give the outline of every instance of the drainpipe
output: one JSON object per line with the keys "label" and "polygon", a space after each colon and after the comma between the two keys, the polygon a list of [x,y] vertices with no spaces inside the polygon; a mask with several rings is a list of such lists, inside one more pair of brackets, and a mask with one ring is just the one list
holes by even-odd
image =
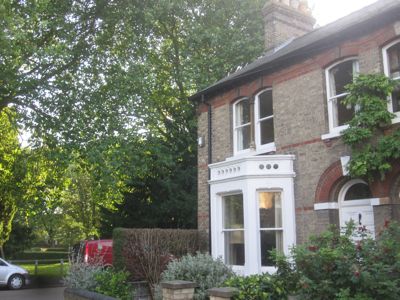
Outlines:
{"label": "drainpipe", "polygon": [[[212,107],[210,103],[206,102],[204,94],[201,97],[201,99],[202,103],[207,105],[208,107],[208,164],[209,166],[212,162]],[[208,246],[209,244],[209,252],[211,255],[211,191],[210,184],[208,184],[208,197],[209,225],[209,232],[208,236],[209,240]],[[212,179],[211,178],[211,172],[209,167],[208,169],[208,180]]]}

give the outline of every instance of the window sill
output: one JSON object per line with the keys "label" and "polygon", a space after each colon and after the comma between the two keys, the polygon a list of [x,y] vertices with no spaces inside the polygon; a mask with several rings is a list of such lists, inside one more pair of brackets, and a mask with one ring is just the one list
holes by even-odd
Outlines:
{"label": "window sill", "polygon": [[321,135],[321,139],[324,140],[329,140],[335,138],[337,138],[341,136],[341,132],[332,132],[325,134]]}
{"label": "window sill", "polygon": [[226,158],[227,162],[228,161],[236,160],[236,159],[250,156],[254,156],[271,152],[276,152],[276,147],[275,143],[272,143],[261,146],[257,146],[257,148],[255,149],[247,149],[236,153],[231,157]]}

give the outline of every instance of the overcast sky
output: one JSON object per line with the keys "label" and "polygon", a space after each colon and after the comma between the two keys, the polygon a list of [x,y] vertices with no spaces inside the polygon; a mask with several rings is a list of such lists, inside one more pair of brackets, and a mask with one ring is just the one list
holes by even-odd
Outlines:
{"label": "overcast sky", "polygon": [[378,0],[308,0],[309,5],[313,12],[313,15],[316,19],[318,25],[322,26],[338,19],[349,14],[350,13],[377,1]]}

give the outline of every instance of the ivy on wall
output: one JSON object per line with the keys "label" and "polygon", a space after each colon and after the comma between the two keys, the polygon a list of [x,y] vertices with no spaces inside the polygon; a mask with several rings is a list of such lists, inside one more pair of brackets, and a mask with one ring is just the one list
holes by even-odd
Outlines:
{"label": "ivy on wall", "polygon": [[347,129],[342,132],[344,143],[350,146],[352,150],[352,155],[348,167],[350,177],[366,178],[369,182],[377,178],[383,179],[385,175],[391,168],[393,161],[400,158],[400,127],[391,127],[392,119],[396,116],[387,110],[388,98],[398,83],[381,74],[369,74],[367,75],[360,75],[350,84],[346,86],[349,94],[344,101],[345,105],[351,105],[356,107],[356,112]]}

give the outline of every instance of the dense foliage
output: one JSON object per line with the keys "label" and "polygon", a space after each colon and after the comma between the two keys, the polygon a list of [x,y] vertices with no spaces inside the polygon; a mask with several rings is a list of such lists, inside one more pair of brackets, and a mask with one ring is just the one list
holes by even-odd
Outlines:
{"label": "dense foliage", "polygon": [[233,276],[234,272],[219,259],[214,259],[209,255],[198,252],[196,255],[189,254],[180,258],[181,259],[174,260],[169,263],[166,270],[162,274],[162,281],[182,280],[191,281],[197,284],[195,291],[194,299],[200,300],[207,299],[207,290],[214,287],[220,287],[226,279]]}
{"label": "dense foliage", "polygon": [[21,165],[21,150],[19,146],[18,135],[18,130],[15,121],[15,111],[11,109],[5,109],[0,112],[0,195],[0,256],[3,256],[3,245],[8,239],[11,231],[13,219],[17,209],[17,201],[21,194],[20,180],[23,175],[23,168]]}
{"label": "dense foliage", "polygon": [[366,178],[370,180],[377,178],[383,178],[386,173],[391,170],[393,162],[400,157],[400,128],[389,128],[394,115],[388,111],[387,107],[388,97],[394,89],[396,83],[382,74],[369,74],[367,75],[360,75],[350,84],[347,87],[349,94],[345,100],[345,103],[356,107],[356,112],[354,117],[349,123],[349,128],[343,131],[343,139],[345,143],[351,146],[352,150],[351,160],[348,166],[349,172],[352,177]]}
{"label": "dense foliage", "polygon": [[128,283],[129,276],[129,272],[120,271],[116,271],[111,268],[109,269],[105,269],[97,273],[95,277],[96,286],[94,291],[104,295],[110,296],[122,300],[132,300],[134,292],[129,282]]}
{"label": "dense foliage", "polygon": [[238,288],[239,293],[233,298],[239,300],[282,300],[287,299],[287,291],[284,286],[283,282],[279,280],[279,278],[266,273],[267,274],[253,275],[244,277],[242,276],[235,276],[225,281],[224,285],[229,287],[233,287]]}
{"label": "dense foliage", "polygon": [[[187,100],[190,94],[212,83],[259,56],[263,50],[263,36],[261,10],[264,0],[209,0],[89,1],[7,0],[0,3],[0,24],[3,29],[0,34],[0,111],[11,106],[17,111],[16,118],[23,129],[30,133],[30,149],[25,154],[28,176],[23,182],[28,193],[22,198],[18,219],[37,231],[51,243],[58,241],[69,243],[88,236],[111,235],[112,229],[119,226],[132,227],[196,228],[196,135],[195,104]],[[80,211],[78,203],[85,203]]]}
{"label": "dense foliage", "polygon": [[[336,299],[346,300],[353,299],[365,300],[382,299],[400,299],[400,226],[396,223],[387,223],[386,227],[375,240],[368,237],[364,228],[355,228],[353,224],[349,224],[345,231],[341,233],[337,228],[332,228],[319,236],[313,237],[306,244],[297,246],[292,249],[291,258],[287,260],[285,269],[280,273],[279,268],[277,276],[282,279],[286,279],[286,289],[290,292],[297,292],[301,299],[329,300]],[[288,272],[291,276],[285,276]]]}

